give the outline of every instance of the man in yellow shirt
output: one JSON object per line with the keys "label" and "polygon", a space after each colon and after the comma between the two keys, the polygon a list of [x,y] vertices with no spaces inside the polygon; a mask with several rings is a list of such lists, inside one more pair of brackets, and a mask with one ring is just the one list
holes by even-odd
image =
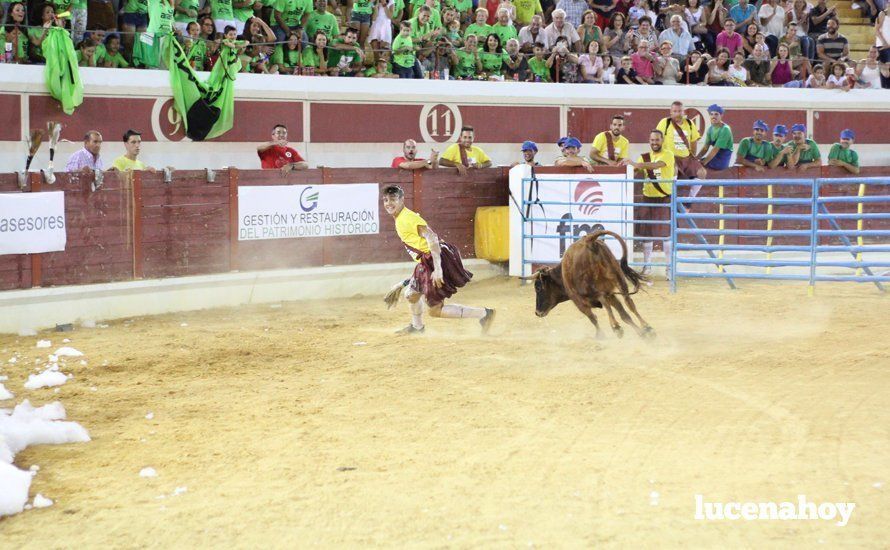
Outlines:
{"label": "man in yellow shirt", "polygon": [[[697,157],[697,144],[701,137],[696,125],[685,116],[685,111],[682,102],[676,101],[671,104],[670,111],[670,116],[661,120],[656,127],[664,136],[664,148],[674,154],[679,179],[707,179],[707,171]],[[690,189],[690,196],[694,198],[702,187],[699,185],[692,185]]]}
{"label": "man in yellow shirt", "polygon": [[[664,221],[670,219],[670,208],[661,205],[669,205],[673,187],[673,182],[676,178],[675,155],[664,146],[665,138],[662,132],[657,129],[651,131],[649,138],[650,151],[641,155],[636,162],[628,162],[635,170],[635,178],[646,180],[643,185],[643,202],[654,206],[634,207],[635,219],[641,221]],[[648,239],[643,241],[644,261],[644,272],[648,272],[655,241],[669,235],[669,225],[663,224],[642,223],[635,226],[635,237]],[[670,258],[670,241],[664,241],[665,256]],[[668,266],[667,277],[671,277]]]}
{"label": "man in yellow shirt", "polygon": [[624,128],[625,120],[623,115],[617,114],[612,117],[609,130],[599,133],[594,139],[591,146],[590,159],[600,164],[612,166],[626,165],[628,160],[629,142],[627,138],[622,135]]}
{"label": "man in yellow shirt", "polygon": [[412,317],[411,324],[398,332],[403,334],[422,333],[424,329],[421,297],[426,302],[431,316],[447,318],[478,318],[484,334],[489,330],[495,314],[494,309],[470,307],[454,304],[444,304],[445,300],[452,296],[472,278],[472,274],[464,268],[458,250],[447,242],[441,241],[421,216],[405,206],[403,189],[397,185],[389,185],[382,190],[383,207],[395,220],[396,232],[411,256],[417,264],[411,278],[396,284],[384,299],[390,308],[396,303],[403,288],[407,287],[405,294]]}
{"label": "man in yellow shirt", "polygon": [[124,134],[123,139],[126,151],[124,155],[115,159],[111,168],[123,172],[135,170],[154,171],[154,168],[147,166],[137,158],[141,150],[141,134],[131,129]]}
{"label": "man in yellow shirt", "polygon": [[470,126],[465,126],[461,128],[458,142],[453,144],[446,149],[440,159],[439,163],[441,166],[456,167],[461,176],[466,176],[469,168],[486,168],[492,165],[490,158],[486,155],[482,149],[473,145],[474,139],[474,129]]}

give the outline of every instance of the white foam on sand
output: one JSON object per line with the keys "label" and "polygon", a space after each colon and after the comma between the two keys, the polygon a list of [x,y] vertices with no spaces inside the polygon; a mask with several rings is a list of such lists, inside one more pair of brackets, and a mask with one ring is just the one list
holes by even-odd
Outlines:
{"label": "white foam on sand", "polygon": [[157,477],[158,475],[155,469],[151,467],[147,467],[142,469],[139,473],[140,477],[149,478]]}
{"label": "white foam on sand", "polygon": [[0,401],[11,399],[15,396],[13,394],[5,388],[2,382],[0,382]]}
{"label": "white foam on sand", "polygon": [[76,349],[71,347],[61,347],[55,351],[54,355],[58,357],[80,357],[84,355],[83,353]]}
{"label": "white foam on sand", "polygon": [[[55,402],[36,408],[32,406],[27,399],[12,409],[0,409],[0,516],[16,514],[24,510],[28,500],[28,494],[33,472],[21,470],[12,465],[15,454],[31,445],[44,444],[58,444],[91,441],[88,432],[77,423],[65,421],[66,413],[61,403]],[[45,500],[35,498],[34,506],[47,505]]]}
{"label": "white foam on sand", "polygon": [[61,386],[68,380],[68,376],[58,371],[58,365],[53,364],[39,374],[29,376],[27,381],[24,385],[25,389],[34,390],[47,387]]}

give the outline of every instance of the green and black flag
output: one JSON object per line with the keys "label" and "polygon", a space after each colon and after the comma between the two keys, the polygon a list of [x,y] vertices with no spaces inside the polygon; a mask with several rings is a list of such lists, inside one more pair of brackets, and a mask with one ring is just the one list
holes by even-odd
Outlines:
{"label": "green and black flag", "polygon": [[80,77],[77,59],[72,41],[67,30],[54,26],[49,28],[42,47],[46,62],[45,71],[45,79],[50,95],[61,103],[62,110],[70,116],[83,100],[83,85]]}
{"label": "green and black flag", "polygon": [[205,82],[200,80],[190,65],[186,54],[177,40],[169,40],[170,46],[167,52],[167,64],[169,69],[175,107],[184,121],[187,136],[196,142],[220,136],[232,128],[234,108],[234,82],[241,65],[236,49],[225,45],[221,45],[219,58]]}

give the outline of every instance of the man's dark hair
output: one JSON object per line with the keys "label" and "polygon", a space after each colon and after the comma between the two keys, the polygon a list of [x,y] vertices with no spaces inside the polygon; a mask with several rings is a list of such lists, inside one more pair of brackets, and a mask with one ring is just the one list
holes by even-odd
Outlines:
{"label": "man's dark hair", "polygon": [[672,102],[671,106],[683,106],[683,104],[681,101],[677,100],[677,101]]}
{"label": "man's dark hair", "polygon": [[663,139],[664,135],[663,132],[661,130],[657,129],[654,129],[650,130],[650,135],[654,133],[660,135]]}
{"label": "man's dark hair", "polygon": [[620,120],[624,121],[625,119],[624,115],[618,114],[616,114],[611,117],[611,120]]}
{"label": "man's dark hair", "polygon": [[533,46],[533,47],[538,48],[545,49],[545,45],[541,42],[535,42]]}
{"label": "man's dark hair", "polygon": [[93,135],[97,135],[101,137],[101,133],[96,130],[88,130],[84,135],[83,141],[86,142],[86,141],[90,141]]}
{"label": "man's dark hair", "polygon": [[382,193],[383,196],[391,195],[395,195],[401,198],[405,197],[404,196],[404,190],[398,185],[389,185],[383,188]]}
{"label": "man's dark hair", "polygon": [[123,136],[123,142],[126,143],[129,141],[130,137],[137,136],[141,137],[141,133],[131,129],[128,129]]}
{"label": "man's dark hair", "polygon": [[473,132],[474,134],[474,128],[471,126],[464,126],[460,129],[460,133],[462,133],[466,131]]}
{"label": "man's dark hair", "polygon": [[237,31],[236,27],[235,27],[231,25],[226,25],[224,28],[223,34],[225,35],[226,34],[230,31]]}
{"label": "man's dark hair", "polygon": [[278,123],[280,124],[275,124],[273,127],[273,132],[279,127],[284,129],[287,130],[287,127],[283,124],[282,124]]}
{"label": "man's dark hair", "polygon": [[650,17],[646,16],[644,16],[639,19],[638,24],[643,24],[641,23],[646,22],[652,25],[652,21]]}
{"label": "man's dark hair", "polygon": [[357,35],[359,34],[359,30],[353,27],[347,27],[343,34],[353,33],[353,34]]}

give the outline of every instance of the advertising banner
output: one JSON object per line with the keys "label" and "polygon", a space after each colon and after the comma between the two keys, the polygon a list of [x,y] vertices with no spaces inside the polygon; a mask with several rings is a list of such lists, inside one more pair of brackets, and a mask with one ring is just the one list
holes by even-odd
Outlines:
{"label": "advertising banner", "polygon": [[379,199],[378,184],[337,184],[329,185],[251,186],[240,186],[238,192],[238,241],[273,239],[343,236],[374,234],[379,233]]}
{"label": "advertising banner", "polygon": [[65,250],[67,236],[66,231],[65,206],[64,191],[0,194],[0,255],[9,254],[30,254]]}

